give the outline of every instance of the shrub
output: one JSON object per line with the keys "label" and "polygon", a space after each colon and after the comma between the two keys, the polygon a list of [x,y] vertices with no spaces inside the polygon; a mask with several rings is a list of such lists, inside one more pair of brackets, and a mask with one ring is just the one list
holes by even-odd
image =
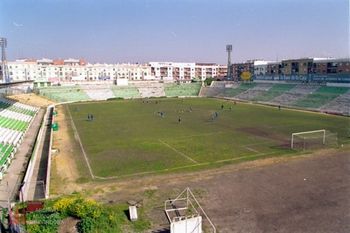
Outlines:
{"label": "shrub", "polygon": [[204,81],[204,82],[206,86],[210,86],[213,80],[213,78],[206,78]]}
{"label": "shrub", "polygon": [[96,218],[100,216],[101,214],[101,209],[99,204],[98,204],[93,200],[89,199],[85,199],[79,196],[75,196],[71,197],[65,197],[60,199],[53,205],[53,209],[67,216],[72,216],[77,217],[82,219],[87,217]]}
{"label": "shrub", "polygon": [[27,232],[30,233],[52,233],[57,232],[59,224],[61,220],[61,217],[59,213],[44,210],[40,210],[32,213],[27,214],[27,221],[29,222],[27,226]]}
{"label": "shrub", "polygon": [[88,217],[88,218],[83,219],[79,222],[77,227],[79,232],[82,233],[87,233],[92,232],[92,231],[94,227],[95,221],[91,218]]}

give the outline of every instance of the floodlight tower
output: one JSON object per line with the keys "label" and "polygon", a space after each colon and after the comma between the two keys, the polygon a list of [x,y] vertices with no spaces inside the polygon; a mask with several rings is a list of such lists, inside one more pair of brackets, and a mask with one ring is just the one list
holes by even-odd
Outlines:
{"label": "floodlight tower", "polygon": [[227,69],[227,79],[230,80],[232,79],[231,64],[231,59],[232,45],[230,44],[228,45],[226,45],[226,51],[228,54]]}
{"label": "floodlight tower", "polygon": [[7,39],[2,37],[0,37],[1,55],[1,76],[2,82],[6,83],[10,82],[9,75],[8,67],[7,64],[6,53],[5,49],[7,46]]}

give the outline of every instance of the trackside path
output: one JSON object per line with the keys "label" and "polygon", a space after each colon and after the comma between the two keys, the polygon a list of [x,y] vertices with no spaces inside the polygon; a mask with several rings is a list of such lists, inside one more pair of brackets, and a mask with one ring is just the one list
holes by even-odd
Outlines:
{"label": "trackside path", "polygon": [[71,115],[69,108],[67,108],[68,113],[71,121],[71,123],[74,133],[75,138],[78,140],[79,144],[85,160],[88,167],[89,172],[92,179],[98,178],[93,174],[93,172],[91,166],[83,146],[77,130],[75,126],[74,121]]}

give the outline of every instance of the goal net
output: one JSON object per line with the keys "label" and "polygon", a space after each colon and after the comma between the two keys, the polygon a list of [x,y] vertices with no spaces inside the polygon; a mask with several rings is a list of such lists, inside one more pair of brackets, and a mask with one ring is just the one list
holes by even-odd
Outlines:
{"label": "goal net", "polygon": [[337,133],[333,133],[324,129],[320,130],[308,131],[292,133],[291,142],[291,149],[300,150],[307,150],[323,148],[328,147],[333,147],[338,145],[338,140]]}

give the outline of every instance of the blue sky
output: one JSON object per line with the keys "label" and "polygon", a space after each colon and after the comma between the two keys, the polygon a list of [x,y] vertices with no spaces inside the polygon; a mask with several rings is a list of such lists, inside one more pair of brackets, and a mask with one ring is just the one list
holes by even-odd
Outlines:
{"label": "blue sky", "polygon": [[349,57],[349,0],[191,0],[98,0],[94,1],[90,0],[0,0],[0,36],[8,39],[7,59],[48,57],[52,58],[84,58],[91,62],[137,62],[160,61],[213,62],[226,64],[225,44],[233,44],[232,60],[236,62],[259,58],[269,60],[304,57]]}

